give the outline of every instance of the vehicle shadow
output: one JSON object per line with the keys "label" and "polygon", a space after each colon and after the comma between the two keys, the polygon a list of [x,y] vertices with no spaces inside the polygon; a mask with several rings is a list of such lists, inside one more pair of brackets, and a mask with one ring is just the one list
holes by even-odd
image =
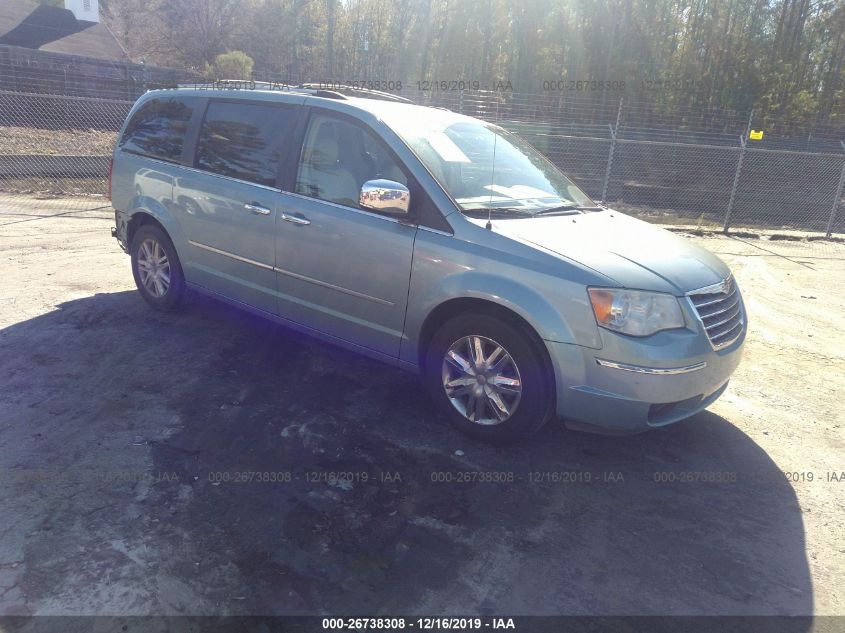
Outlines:
{"label": "vehicle shadow", "polygon": [[[134,291],[69,300],[52,312],[0,330],[0,374],[8,389],[1,402],[0,464],[8,473],[53,467],[70,474],[62,481],[19,480],[0,495],[12,524],[31,531],[22,541],[24,568],[18,612],[43,612],[48,600],[56,612],[96,612],[116,586],[132,586],[125,609],[135,613],[272,614],[478,613],[600,615],[811,615],[813,599],[801,512],[791,485],[764,451],[729,421],[707,411],[679,425],[632,437],[606,437],[570,432],[554,422],[525,444],[496,448],[466,439],[447,425],[413,376],[297,334],[214,301],[198,297],[176,314],[151,312]],[[107,597],[80,605],[66,592],[97,589]],[[134,475],[118,480],[102,476],[115,471]],[[806,630],[802,619],[791,630]]]}

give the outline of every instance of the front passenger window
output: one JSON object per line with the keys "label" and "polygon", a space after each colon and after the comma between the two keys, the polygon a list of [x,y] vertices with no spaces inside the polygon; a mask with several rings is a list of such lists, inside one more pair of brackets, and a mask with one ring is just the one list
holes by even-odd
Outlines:
{"label": "front passenger window", "polygon": [[370,131],[349,122],[323,115],[313,115],[311,119],[302,150],[296,182],[295,191],[299,194],[359,209],[358,200],[361,187],[366,181],[383,178],[407,184],[407,178],[402,170],[394,161],[385,147]]}

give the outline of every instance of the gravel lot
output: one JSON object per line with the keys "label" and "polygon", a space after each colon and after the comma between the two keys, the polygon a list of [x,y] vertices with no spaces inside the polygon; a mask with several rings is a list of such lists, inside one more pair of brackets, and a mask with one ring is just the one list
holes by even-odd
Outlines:
{"label": "gravel lot", "polygon": [[[845,614],[845,468],[842,399],[845,388],[845,245],[792,245],[786,258],[745,239],[695,238],[729,262],[745,294],[751,325],[744,361],[723,399],[692,420],[644,435],[618,438],[579,434],[552,423],[531,441],[513,448],[495,448],[470,442],[446,426],[413,376],[316,342],[210,300],[197,298],[175,315],[153,313],[134,290],[128,260],[108,233],[114,219],[101,200],[39,200],[18,196],[0,198],[0,614],[494,614]],[[532,481],[533,473],[581,472],[569,481]],[[494,472],[513,482],[485,482]],[[332,472],[352,473],[351,479],[332,480]]]}

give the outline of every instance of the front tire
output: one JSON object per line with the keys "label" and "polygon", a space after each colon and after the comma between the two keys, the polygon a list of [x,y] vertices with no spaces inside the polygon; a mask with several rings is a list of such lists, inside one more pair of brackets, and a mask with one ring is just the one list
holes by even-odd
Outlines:
{"label": "front tire", "polygon": [[433,398],[459,430],[481,439],[496,443],[505,443],[529,436],[541,428],[550,416],[553,406],[553,383],[550,366],[538,346],[521,326],[509,323],[495,316],[481,313],[471,313],[454,317],[441,326],[432,338],[426,358],[424,380]]}
{"label": "front tire", "polygon": [[160,311],[169,311],[178,306],[184,294],[185,284],[182,268],[174,247],[167,233],[156,225],[144,224],[136,231],[132,238],[130,249],[132,270],[136,285],[141,295],[150,306]]}

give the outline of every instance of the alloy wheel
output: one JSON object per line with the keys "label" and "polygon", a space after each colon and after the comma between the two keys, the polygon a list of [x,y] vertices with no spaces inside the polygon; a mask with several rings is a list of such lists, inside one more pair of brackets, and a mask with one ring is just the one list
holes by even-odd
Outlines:
{"label": "alloy wheel", "polygon": [[140,244],[137,260],[138,269],[143,286],[153,297],[160,298],[167,294],[171,281],[171,275],[170,263],[164,249],[158,241],[152,238],[147,238]]}
{"label": "alloy wheel", "polygon": [[503,423],[514,414],[521,398],[522,384],[518,368],[513,358],[502,345],[486,337],[471,334],[458,340],[449,347],[442,364],[442,384],[448,398],[455,409],[469,421],[482,425],[494,425]]}

